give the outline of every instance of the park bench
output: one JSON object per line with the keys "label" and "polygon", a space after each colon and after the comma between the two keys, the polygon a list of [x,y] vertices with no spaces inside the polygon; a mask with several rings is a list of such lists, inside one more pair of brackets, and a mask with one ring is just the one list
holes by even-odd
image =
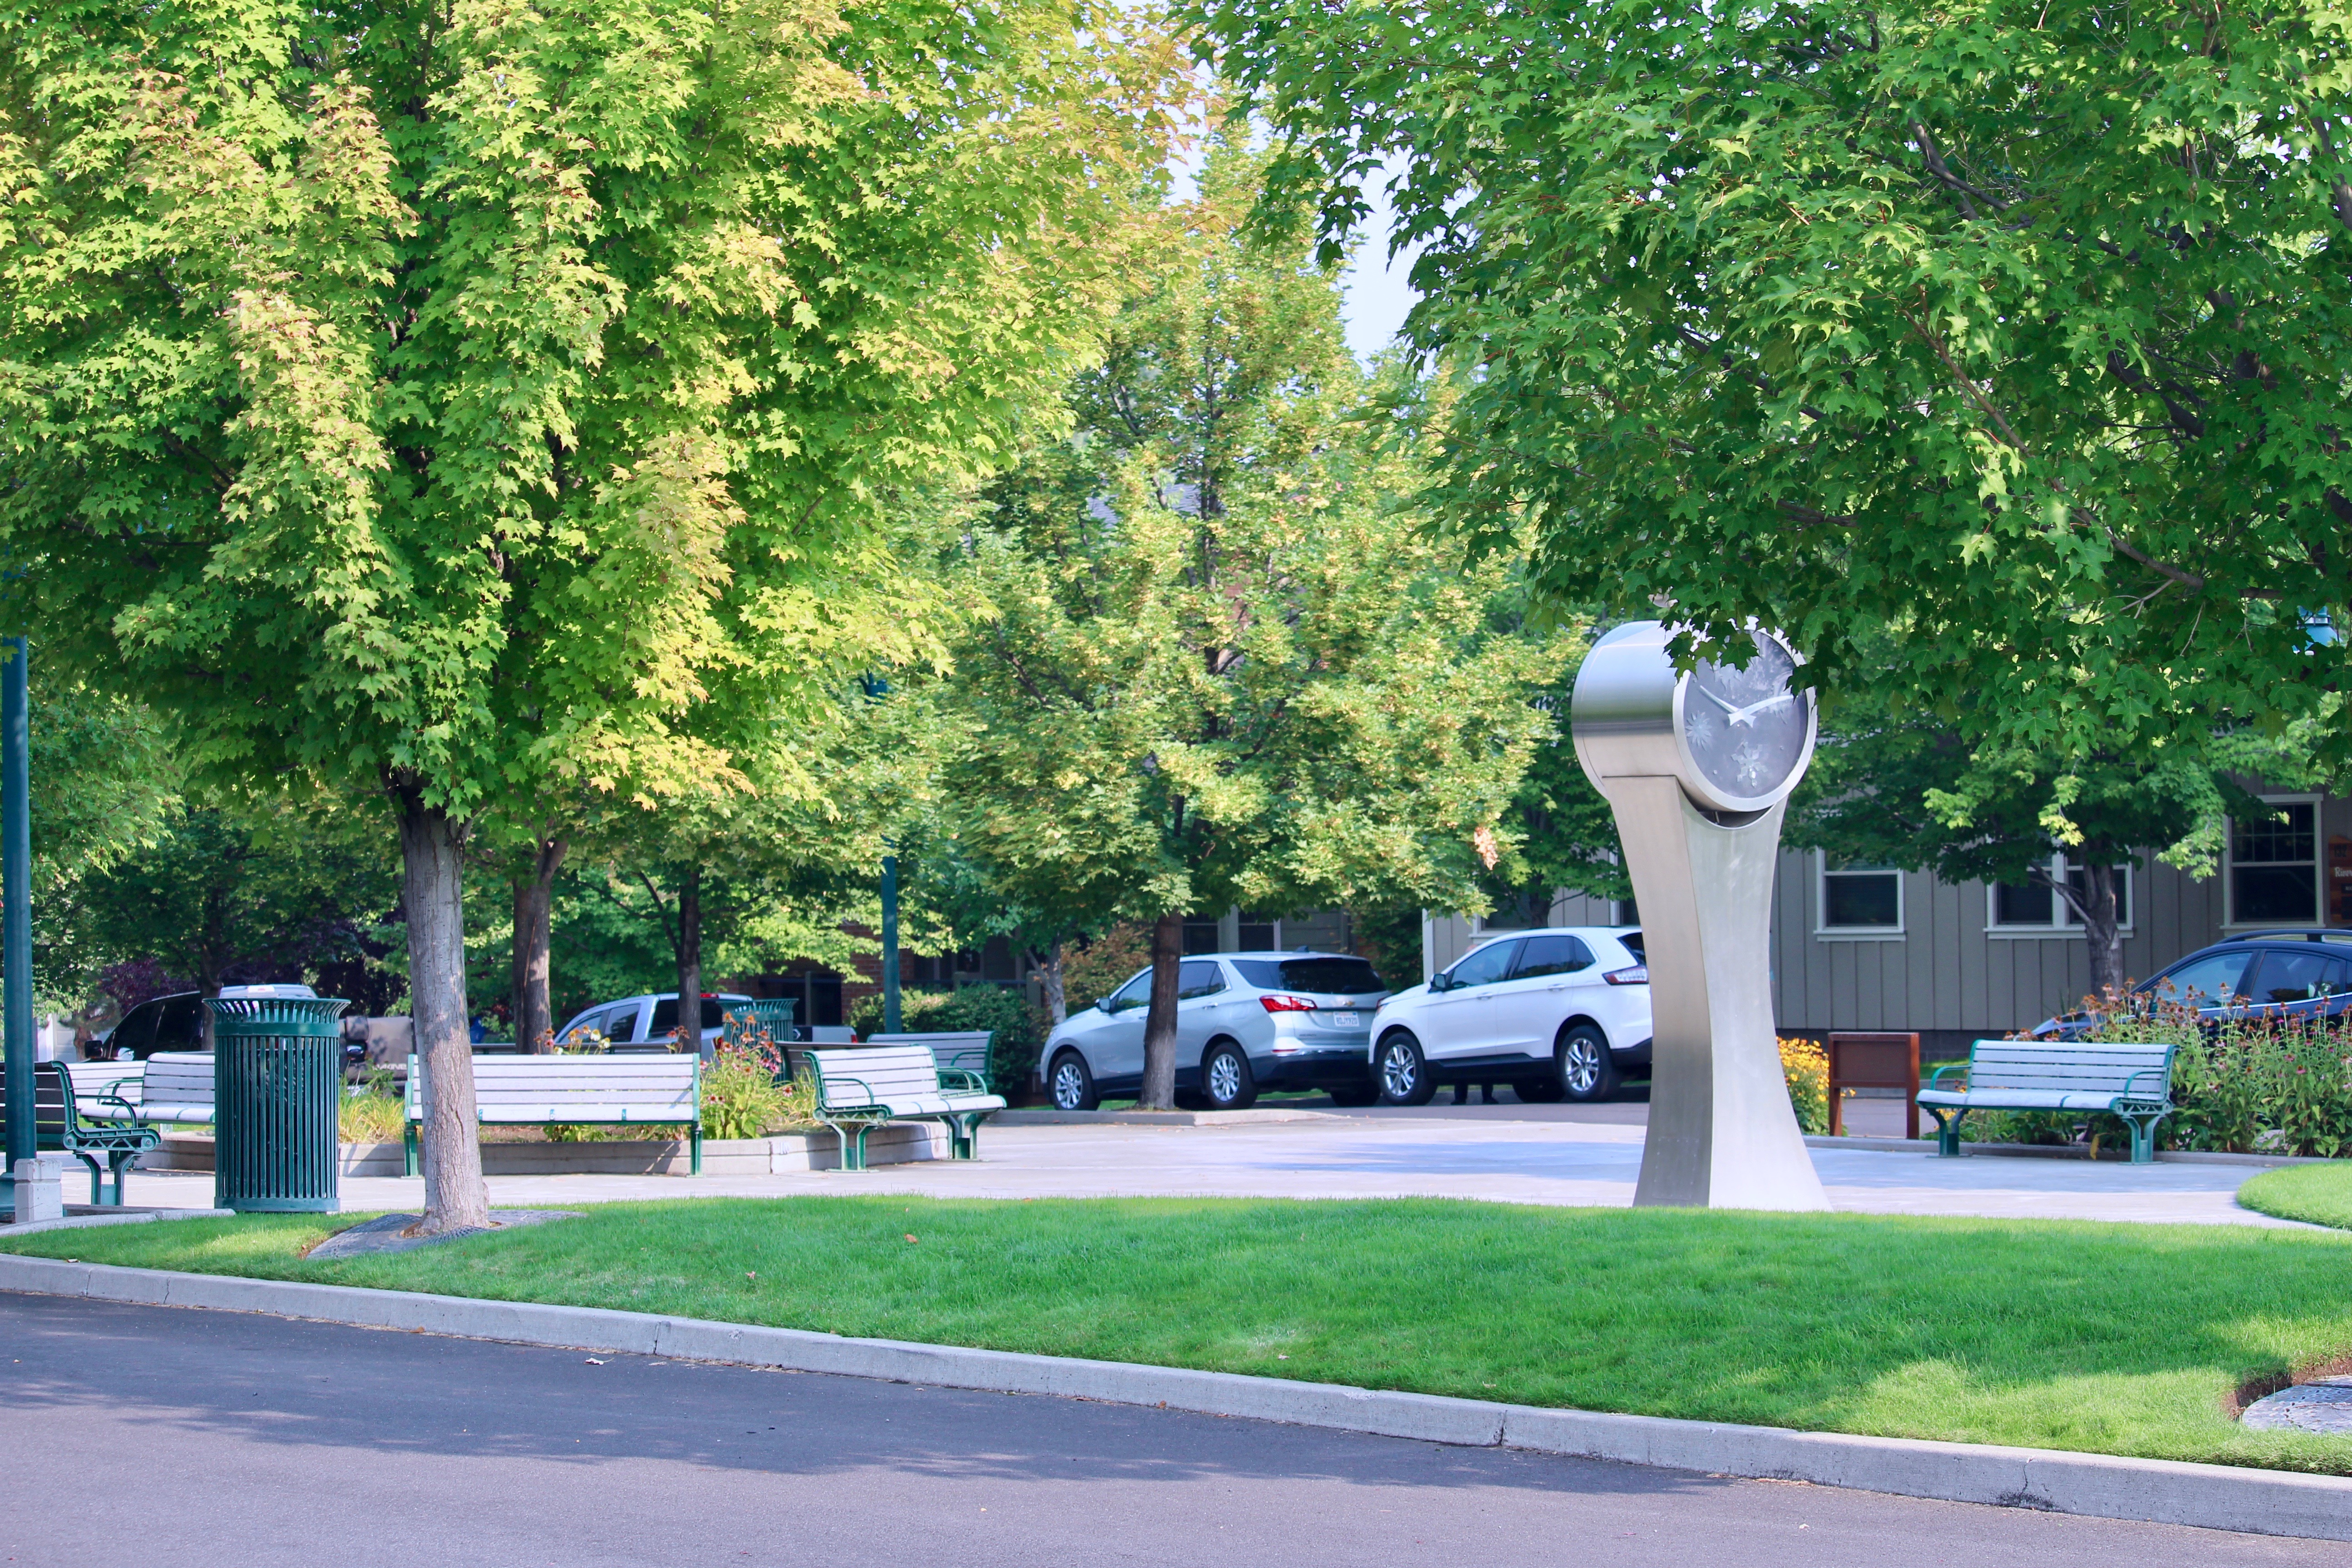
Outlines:
{"label": "park bench", "polygon": [[[79,1158],[90,1171],[92,1205],[122,1205],[125,1173],[134,1159],[160,1144],[161,1131],[133,1117],[126,1122],[94,1120],[88,1112],[68,1063],[37,1062],[33,1071],[35,1152],[65,1152]],[[104,1196],[103,1172],[112,1175],[112,1197]],[[5,1111],[5,1084],[0,1084],[0,1111]],[[105,1079],[112,1075],[93,1075]]]}
{"label": "park bench", "polygon": [[948,1128],[951,1159],[974,1158],[978,1125],[987,1115],[1006,1106],[1003,1098],[988,1092],[985,1077],[962,1068],[942,1068],[928,1045],[869,1045],[847,1048],[808,1050],[802,1055],[814,1081],[816,1117],[841,1136],[841,1164],[844,1170],[866,1170],[866,1138],[873,1128],[892,1121],[937,1121]]}
{"label": "park bench", "polygon": [[[1981,1039],[1973,1043],[1969,1062],[1940,1067],[1916,1102],[1937,1119],[1939,1155],[1958,1157],[1961,1120],[1972,1110],[2107,1112],[2124,1121],[2131,1131],[2131,1162],[2147,1163],[2153,1159],[2153,1140],[2158,1123],[2175,1109],[2169,1098],[2173,1047],[2158,1044],[2063,1043]],[[1946,1075],[1965,1072],[1963,1087],[1946,1088]]]}
{"label": "park bench", "polygon": [[990,1057],[992,1042],[992,1031],[972,1031],[876,1034],[862,1044],[866,1047],[919,1045],[930,1049],[937,1067],[943,1072],[963,1073],[977,1080],[976,1093],[993,1093],[993,1085],[990,1079]]}
{"label": "park bench", "polygon": [[[103,1099],[90,1103],[84,1114],[96,1121],[210,1124],[215,1121],[215,1058],[211,1052],[157,1053],[144,1060],[136,1075],[115,1078]],[[78,1087],[84,1081],[79,1075],[96,1069],[117,1068],[126,1064],[74,1064]]]}
{"label": "park bench", "polygon": [[[473,1058],[477,1125],[685,1125],[689,1129],[690,1173],[700,1174],[702,1152],[699,1104],[700,1058],[693,1053],[663,1053],[649,1055],[532,1055]],[[426,1094],[425,1073],[418,1055],[409,1055],[404,1132],[404,1170],[412,1177],[419,1172],[419,1136]]]}

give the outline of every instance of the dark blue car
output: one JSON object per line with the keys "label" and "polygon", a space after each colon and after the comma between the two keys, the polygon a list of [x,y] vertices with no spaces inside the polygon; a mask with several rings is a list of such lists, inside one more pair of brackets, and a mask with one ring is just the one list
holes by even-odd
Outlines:
{"label": "dark blue car", "polygon": [[[2228,940],[2194,952],[2131,990],[2130,996],[2138,1001],[2192,1005],[2209,1019],[2320,1017],[2335,1020],[2352,1010],[2352,930],[2270,930]],[[2045,1020],[2030,1033],[2036,1039],[2069,1039],[2086,1032],[2095,1021],[2089,1014],[2076,1013]]]}

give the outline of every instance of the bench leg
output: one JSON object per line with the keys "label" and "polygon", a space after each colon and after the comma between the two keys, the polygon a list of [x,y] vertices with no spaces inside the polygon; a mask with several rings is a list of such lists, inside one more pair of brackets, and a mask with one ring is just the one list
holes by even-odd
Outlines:
{"label": "bench leg", "polygon": [[125,1150],[115,1152],[110,1159],[112,1179],[112,1193],[111,1203],[116,1206],[122,1206],[126,1201],[125,1194],[127,1171],[138,1156],[139,1151]]}
{"label": "bench leg", "polygon": [[101,1167],[97,1158],[89,1153],[79,1150],[74,1150],[75,1157],[83,1163],[89,1170],[91,1184],[90,1203],[92,1206],[102,1206],[105,1202],[102,1193]]}
{"label": "bench leg", "polygon": [[2127,1116],[2124,1118],[2131,1133],[2130,1163],[2137,1164],[2153,1163],[2153,1138],[2159,1117]]}
{"label": "bench leg", "polygon": [[702,1135],[698,1121],[691,1125],[690,1135],[690,1174],[700,1175],[702,1168]]}
{"label": "bench leg", "polygon": [[420,1163],[417,1123],[413,1122],[404,1122],[404,1175],[413,1178],[419,1174]]}
{"label": "bench leg", "polygon": [[1966,1107],[1956,1110],[1932,1106],[1927,1108],[1936,1119],[1939,1157],[1956,1158],[1960,1156],[1960,1125],[1967,1112]]}
{"label": "bench leg", "polygon": [[873,1124],[862,1122],[856,1125],[854,1138],[845,1142],[845,1169],[863,1172],[867,1169],[866,1142]]}

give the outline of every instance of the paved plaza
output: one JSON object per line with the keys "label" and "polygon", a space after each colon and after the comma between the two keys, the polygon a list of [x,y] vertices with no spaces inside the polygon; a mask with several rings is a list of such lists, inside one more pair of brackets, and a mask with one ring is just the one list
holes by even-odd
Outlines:
{"label": "paved plaza", "polygon": [[[1270,1110],[1217,1125],[1016,1124],[983,1128],[977,1162],[923,1162],[856,1173],[825,1172],[734,1176],[527,1175],[489,1177],[490,1201],[499,1207],[545,1208],[603,1201],[709,1195],[775,1196],[820,1192],[995,1198],[1165,1196],[1324,1198],[1438,1197],[1578,1206],[1623,1206],[1631,1204],[1641,1159],[1646,1106],[1622,1102],[1594,1107],[1481,1105],[1357,1112]],[[2166,1162],[2137,1167],[2108,1161],[1976,1155],[1947,1161],[1912,1150],[1815,1148],[1812,1156],[1833,1205],[1842,1212],[2284,1226],[2238,1205],[2233,1195],[2258,1166]],[[130,1196],[134,1205],[200,1207],[211,1204],[210,1175],[156,1172],[134,1174]],[[421,1179],[344,1177],[341,1202],[352,1212],[417,1208],[424,1199]]]}

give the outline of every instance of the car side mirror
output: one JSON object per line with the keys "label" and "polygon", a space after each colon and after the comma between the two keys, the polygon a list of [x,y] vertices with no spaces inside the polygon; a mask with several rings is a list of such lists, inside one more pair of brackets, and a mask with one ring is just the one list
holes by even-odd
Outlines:
{"label": "car side mirror", "polygon": [[1442,993],[1451,988],[1450,977],[1444,973],[1433,974],[1427,984],[1427,990],[1432,994]]}

